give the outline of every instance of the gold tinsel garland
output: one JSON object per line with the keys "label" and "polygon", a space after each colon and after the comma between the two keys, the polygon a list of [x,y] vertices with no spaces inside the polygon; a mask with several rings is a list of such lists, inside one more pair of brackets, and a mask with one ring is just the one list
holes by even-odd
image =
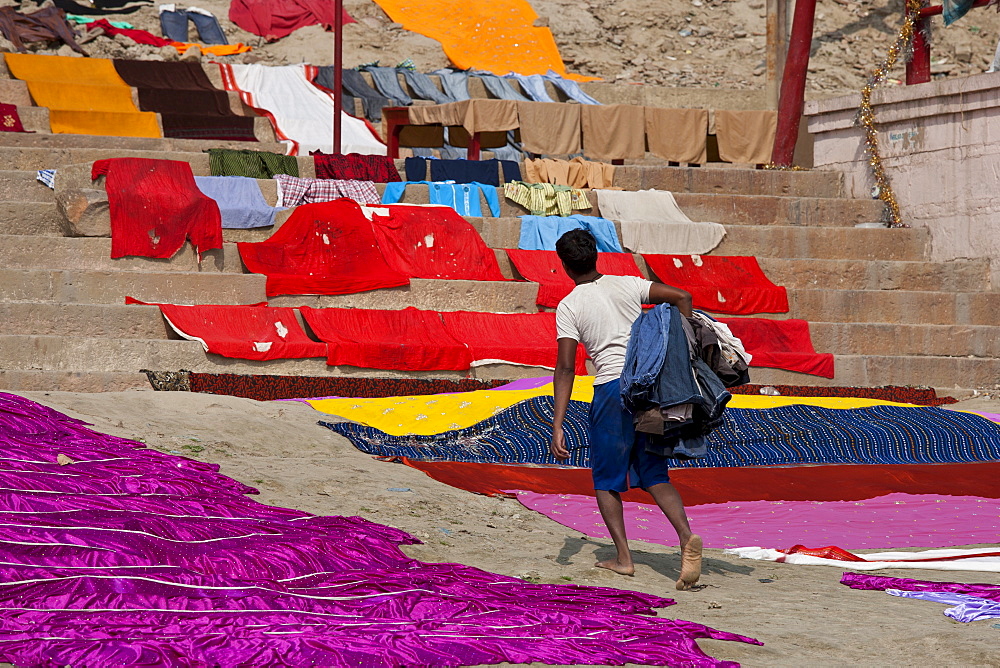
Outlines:
{"label": "gold tinsel garland", "polygon": [[902,222],[899,206],[889,180],[884,169],[880,153],[875,114],[871,104],[871,96],[874,88],[883,82],[901,54],[909,55],[914,34],[915,25],[921,6],[921,0],[906,0],[906,12],[904,21],[895,40],[888,50],[884,59],[875,67],[861,92],[861,101],[857,116],[857,123],[863,127],[865,134],[865,151],[874,182],[872,192],[873,196],[883,201],[887,208],[888,223],[890,227],[909,227]]}

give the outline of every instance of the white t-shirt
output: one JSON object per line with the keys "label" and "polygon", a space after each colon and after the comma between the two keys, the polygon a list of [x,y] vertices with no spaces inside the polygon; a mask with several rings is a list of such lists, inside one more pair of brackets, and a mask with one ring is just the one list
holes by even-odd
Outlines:
{"label": "white t-shirt", "polygon": [[570,338],[582,343],[593,360],[596,368],[595,385],[618,379],[623,371],[626,351],[632,325],[641,313],[643,303],[647,303],[652,282],[638,277],[603,275],[595,281],[578,285],[559,303],[556,313],[557,338]]}

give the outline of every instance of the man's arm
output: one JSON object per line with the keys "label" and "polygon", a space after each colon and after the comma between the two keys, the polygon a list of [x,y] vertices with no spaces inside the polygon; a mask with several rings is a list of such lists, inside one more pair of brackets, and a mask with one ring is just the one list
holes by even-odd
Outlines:
{"label": "man's arm", "polygon": [[663,284],[654,282],[650,287],[649,299],[649,303],[654,304],[668,303],[676,306],[683,316],[690,317],[692,314],[692,299],[690,293],[684,290]]}
{"label": "man's arm", "polygon": [[558,352],[557,363],[554,374],[554,407],[553,434],[550,446],[550,453],[558,460],[568,459],[570,455],[565,445],[564,435],[562,426],[568,407],[573,388],[575,377],[575,365],[578,342],[574,339],[565,337],[558,339]]}

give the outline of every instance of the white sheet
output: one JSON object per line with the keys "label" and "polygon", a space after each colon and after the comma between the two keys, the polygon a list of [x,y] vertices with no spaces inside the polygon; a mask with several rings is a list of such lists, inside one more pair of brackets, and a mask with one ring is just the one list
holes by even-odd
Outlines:
{"label": "white sheet", "polygon": [[[231,66],[237,88],[251,96],[253,106],[267,111],[273,116],[277,131],[283,142],[290,146],[290,155],[308,155],[309,151],[319,150],[332,154],[334,102],[332,97],[309,82],[305,73],[305,65],[271,67],[257,64],[235,64]],[[387,147],[375,137],[363,121],[341,112],[342,153],[387,155]]]}
{"label": "white sheet", "polygon": [[621,223],[623,247],[634,253],[672,254],[707,254],[720,243],[725,235],[725,227],[717,223],[691,221],[678,206],[671,192],[654,190],[627,191],[597,190],[600,216]]}
{"label": "white sheet", "polygon": [[[911,552],[887,552],[856,554],[867,560],[863,562],[846,561],[816,557],[803,554],[786,554],[777,550],[757,547],[745,547],[724,550],[726,554],[731,554],[744,558],[804,565],[825,565],[853,571],[865,571],[889,569],[954,570],[990,572],[1000,572],[1000,557],[983,557],[978,555],[1000,552],[1000,547],[963,549],[940,549]],[[955,561],[939,561],[931,562],[911,560],[935,558],[958,557]]]}

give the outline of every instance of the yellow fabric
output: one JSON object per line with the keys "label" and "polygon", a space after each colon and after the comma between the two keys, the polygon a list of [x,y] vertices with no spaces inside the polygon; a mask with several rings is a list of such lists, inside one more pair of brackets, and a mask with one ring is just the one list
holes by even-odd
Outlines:
{"label": "yellow fabric", "polygon": [[35,105],[49,108],[51,131],[55,133],[139,137],[162,137],[156,114],[139,111],[132,97],[132,90],[115,71],[112,61],[107,59],[65,57],[7,53],[4,58],[12,75],[26,82]]}
{"label": "yellow fabric", "polygon": [[534,27],[533,23],[539,18],[527,0],[443,0],[439,2],[415,2],[411,0],[375,0],[391,19],[409,30],[439,41],[452,63],[461,69],[473,68],[501,75],[511,72],[527,75],[544,74],[550,69],[565,77],[581,81],[588,81],[594,78],[567,74],[551,31],[546,27]]}
{"label": "yellow fabric", "polygon": [[806,397],[750,395],[735,394],[727,407],[735,408],[758,409],[766,409],[794,405],[806,405],[832,409],[852,409],[883,405],[909,407],[917,407],[913,404],[895,402],[863,398],[837,397]]}
{"label": "yellow fabric", "polygon": [[[373,427],[393,435],[429,435],[468,427],[491,417],[501,410],[533,397],[553,395],[553,387],[551,383],[531,390],[483,390],[465,393],[364,399],[353,398],[312,400],[308,402],[314,409]],[[572,396],[574,400],[589,402],[593,399],[593,377],[576,377]]]}

